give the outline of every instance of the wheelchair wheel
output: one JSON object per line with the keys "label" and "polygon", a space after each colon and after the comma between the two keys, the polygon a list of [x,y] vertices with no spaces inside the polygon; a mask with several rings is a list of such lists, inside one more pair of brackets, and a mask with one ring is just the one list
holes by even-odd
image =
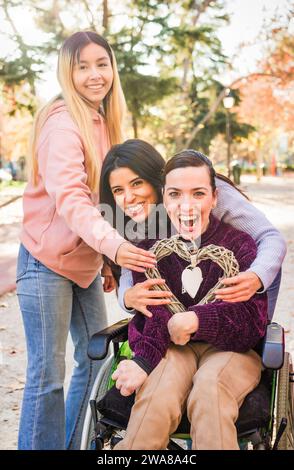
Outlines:
{"label": "wheelchair wheel", "polygon": [[285,353],[284,360],[284,364],[282,368],[279,372],[277,398],[277,403],[276,426],[278,427],[283,417],[287,419],[287,426],[279,442],[278,447],[279,450],[294,450],[294,429],[293,416],[294,394],[293,371],[293,362],[289,353]]}
{"label": "wheelchair wheel", "polygon": [[[97,376],[90,395],[90,400],[94,400],[99,401],[105,394],[108,389],[108,384],[110,377],[114,358],[113,353],[104,363],[101,368]],[[95,436],[94,429],[94,424],[91,412],[90,405],[88,405],[83,428],[81,444],[81,450],[90,450],[92,447],[92,443]],[[98,411],[98,421],[100,416]]]}

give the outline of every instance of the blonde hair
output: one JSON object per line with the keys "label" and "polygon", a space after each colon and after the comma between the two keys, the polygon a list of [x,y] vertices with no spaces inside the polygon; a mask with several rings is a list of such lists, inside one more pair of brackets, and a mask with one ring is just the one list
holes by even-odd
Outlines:
{"label": "blonde hair", "polygon": [[97,44],[105,49],[110,59],[113,71],[113,80],[112,87],[103,101],[102,105],[110,142],[111,146],[123,142],[122,125],[122,121],[126,107],[123,92],[121,86],[114,54],[106,40],[101,36],[93,32],[77,32],[68,38],[63,44],[60,50],[58,60],[58,78],[62,91],[62,96],[58,95],[46,104],[36,115],[32,131],[29,156],[29,160],[32,180],[35,185],[37,184],[38,174],[37,147],[40,132],[46,120],[52,106],[58,100],[63,99],[70,114],[73,120],[77,125],[81,135],[85,151],[85,163],[86,171],[88,176],[87,183],[92,192],[98,192],[101,166],[94,140],[93,124],[93,120],[89,104],[76,90],[73,81],[73,69],[76,60],[79,60],[80,51],[87,45],[91,43]]}

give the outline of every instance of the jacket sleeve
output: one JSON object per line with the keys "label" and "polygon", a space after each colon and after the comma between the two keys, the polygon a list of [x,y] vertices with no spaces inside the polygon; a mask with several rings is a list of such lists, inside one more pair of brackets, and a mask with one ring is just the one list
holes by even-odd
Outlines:
{"label": "jacket sleeve", "polygon": [[[165,355],[168,348],[171,342],[167,326],[168,321],[172,315],[166,307],[161,305],[162,306],[148,306],[148,310],[152,313],[152,317],[148,318],[137,312],[129,325],[129,343],[134,355],[134,360],[149,374],[158,364]],[[146,280],[144,273],[135,273],[134,283]],[[164,272],[162,268],[160,271],[164,277]],[[144,362],[144,367],[140,364]]]}
{"label": "jacket sleeve", "polygon": [[127,313],[131,314],[135,314],[135,309],[129,309],[125,306],[124,299],[124,295],[126,290],[130,288],[134,285],[133,282],[132,272],[128,269],[124,268],[121,269],[121,274],[119,279],[118,296],[118,302],[120,307]]}
{"label": "jacket sleeve", "polygon": [[217,178],[216,178],[218,193],[218,200],[217,207],[213,210],[213,214],[219,219],[248,234],[253,238],[257,245],[257,256],[246,269],[255,272],[263,283],[264,291],[270,286],[277,275],[280,269],[286,253],[286,244],[285,240],[281,234],[268,220],[263,213],[256,208],[234,188],[227,183]]}
{"label": "jacket sleeve", "polygon": [[118,233],[103,217],[92,201],[90,189],[87,185],[87,174],[85,170],[83,147],[80,137],[73,129],[63,129],[57,128],[48,135],[38,150],[39,173],[44,182],[46,190],[55,203],[57,213],[63,217],[68,227],[97,252],[104,254],[114,261],[117,250],[121,244],[125,241]]}
{"label": "jacket sleeve", "polygon": [[[250,349],[255,347],[260,339],[264,336],[267,322],[267,297],[266,292],[258,295],[256,294],[246,302],[241,302],[231,303],[223,301],[217,301],[204,305],[196,305],[190,306],[188,310],[193,311],[197,314],[199,321],[199,327],[196,333],[191,337],[192,341],[202,340],[207,342],[222,350],[226,350],[238,352],[245,352]],[[240,271],[246,270],[254,258],[256,252],[253,240],[244,233],[245,237],[236,244],[236,249],[233,250],[240,267]]]}

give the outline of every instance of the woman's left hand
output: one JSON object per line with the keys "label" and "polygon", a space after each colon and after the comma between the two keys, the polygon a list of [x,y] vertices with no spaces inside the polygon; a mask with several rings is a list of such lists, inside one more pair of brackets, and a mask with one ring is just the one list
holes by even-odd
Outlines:
{"label": "woman's left hand", "polygon": [[132,360],[122,360],[119,364],[116,370],[112,375],[112,379],[116,381],[116,388],[120,390],[121,395],[125,396],[129,396],[141,386],[145,381],[148,375],[137,363]]}
{"label": "woman's left hand", "polygon": [[177,345],[184,345],[188,343],[191,339],[191,335],[197,331],[199,326],[198,318],[195,312],[191,311],[187,311],[185,312],[180,312],[173,315],[169,320],[167,324],[170,337],[173,343]]}
{"label": "woman's left hand", "polygon": [[116,288],[116,282],[111,270],[110,266],[106,263],[104,263],[101,272],[101,276],[105,277],[104,278],[103,288],[104,292],[108,293],[112,291]]}
{"label": "woman's left hand", "polygon": [[259,277],[255,273],[250,271],[245,271],[247,272],[242,272],[235,276],[230,278],[226,278],[222,280],[222,284],[233,287],[222,288],[215,291],[217,299],[229,302],[240,302],[249,300],[263,285]]}

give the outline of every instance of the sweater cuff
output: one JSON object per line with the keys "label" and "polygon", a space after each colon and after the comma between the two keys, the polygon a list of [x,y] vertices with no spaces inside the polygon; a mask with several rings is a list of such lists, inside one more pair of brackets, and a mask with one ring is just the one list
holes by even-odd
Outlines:
{"label": "sweater cuff", "polygon": [[[143,341],[136,343],[136,347],[132,348],[134,353],[134,358],[139,358],[147,363],[150,367],[150,372],[158,365],[162,358],[163,358],[164,354],[162,355],[160,351],[154,347],[150,345],[150,343]],[[131,343],[130,346],[132,347]]]}
{"label": "sweater cuff", "polygon": [[196,341],[201,340],[213,344],[219,332],[219,316],[217,312],[217,304],[211,304],[205,305],[199,305],[191,306],[187,309],[190,311],[194,311],[197,316],[199,321],[199,325],[198,329],[191,337],[191,341]]}
{"label": "sweater cuff", "polygon": [[116,262],[116,256],[118,249],[121,245],[123,243],[127,241],[122,237],[114,230],[112,234],[105,237],[102,241],[100,245],[100,252],[105,255],[109,257],[115,264]]}
{"label": "sweater cuff", "polygon": [[250,267],[244,272],[252,272],[257,275],[260,280],[262,284],[262,287],[255,293],[260,294],[266,292],[267,288],[268,288],[267,283],[265,286],[265,282],[263,274],[259,269],[254,267]]}
{"label": "sweater cuff", "polygon": [[133,357],[132,360],[142,368],[149,376],[153,369],[152,367],[144,358],[137,356]]}

